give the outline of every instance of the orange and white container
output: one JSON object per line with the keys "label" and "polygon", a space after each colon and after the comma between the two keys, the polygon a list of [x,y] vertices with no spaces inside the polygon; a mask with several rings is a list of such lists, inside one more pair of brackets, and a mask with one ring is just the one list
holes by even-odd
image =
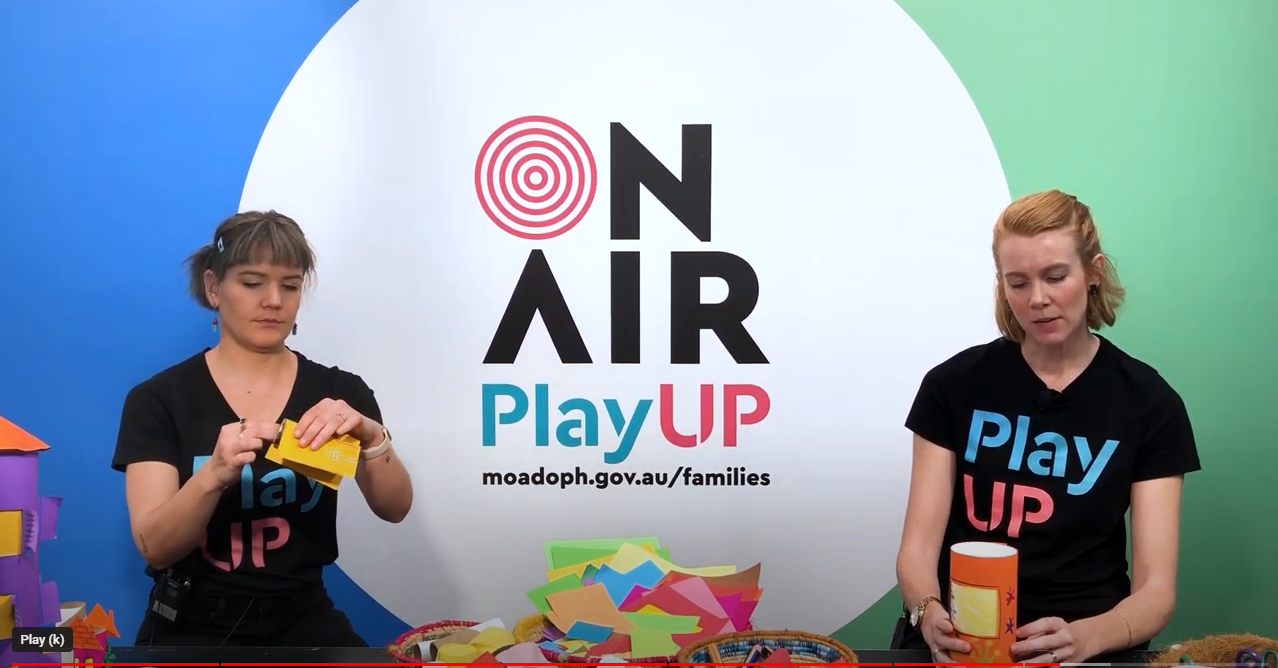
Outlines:
{"label": "orange and white container", "polygon": [[953,545],[951,549],[950,617],[958,636],[972,646],[970,654],[950,653],[954,661],[964,663],[1009,663],[1018,660],[1011,656],[1010,647],[1016,640],[1017,616],[1018,551],[1005,544],[989,542],[966,542]]}

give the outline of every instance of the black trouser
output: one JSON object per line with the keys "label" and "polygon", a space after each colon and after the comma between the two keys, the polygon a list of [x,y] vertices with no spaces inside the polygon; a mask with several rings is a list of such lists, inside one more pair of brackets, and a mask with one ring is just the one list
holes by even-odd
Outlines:
{"label": "black trouser", "polygon": [[197,583],[178,622],[173,624],[148,611],[139,629],[135,644],[141,646],[239,646],[262,647],[368,647],[367,643],[354,630],[347,616],[335,608],[321,582],[294,593],[257,596],[228,595],[202,588]]}

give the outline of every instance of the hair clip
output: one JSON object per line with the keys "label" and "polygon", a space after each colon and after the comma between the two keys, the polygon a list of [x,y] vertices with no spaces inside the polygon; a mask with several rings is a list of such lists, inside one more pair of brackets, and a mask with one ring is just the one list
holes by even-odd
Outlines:
{"label": "hair clip", "polygon": [[220,235],[216,240],[216,246],[219,253],[225,253],[225,247],[223,239]]}

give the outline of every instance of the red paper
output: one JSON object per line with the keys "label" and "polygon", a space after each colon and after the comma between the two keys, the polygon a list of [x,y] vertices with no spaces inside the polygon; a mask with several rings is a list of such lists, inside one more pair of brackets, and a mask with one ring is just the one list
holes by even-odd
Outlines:
{"label": "red paper", "polygon": [[587,652],[586,658],[597,658],[607,654],[621,654],[631,651],[631,640],[629,636],[617,633],[613,633],[604,641],[591,646]]}
{"label": "red paper", "polygon": [[472,661],[471,664],[497,664],[501,663],[497,659],[491,652],[485,651],[485,652]]}
{"label": "red paper", "polygon": [[759,662],[762,664],[785,664],[790,662],[790,656],[787,649],[783,648],[779,648],[765,659]]}

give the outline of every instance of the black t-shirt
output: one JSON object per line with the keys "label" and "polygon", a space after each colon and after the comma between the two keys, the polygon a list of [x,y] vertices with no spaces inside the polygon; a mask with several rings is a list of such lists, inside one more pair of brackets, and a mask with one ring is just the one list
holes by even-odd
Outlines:
{"label": "black t-shirt", "polygon": [[[193,551],[196,581],[228,594],[254,596],[298,590],[322,581],[322,568],[338,558],[336,534],[337,491],[260,457],[243,469],[239,483],[226,488],[207,526],[204,545]],[[202,352],[163,371],[132,388],[125,400],[112,468],[119,471],[136,462],[159,461],[176,467],[182,486],[211,455],[222,426],[240,420],[215,384]],[[343,399],[365,417],[381,422],[382,417],[372,391],[359,376],[333,367],[324,367],[295,352],[299,361],[295,383],[280,419],[296,420],[324,398]]]}
{"label": "black t-shirt", "polygon": [[1059,395],[1049,390],[1024,360],[1018,344],[1004,338],[964,350],[926,373],[905,425],[919,436],[956,452],[957,470],[949,519],[938,568],[943,600],[948,600],[950,546],[963,541],[1001,542],[1019,549],[1018,626],[1052,615],[1071,621],[1107,612],[1131,592],[1126,549],[1126,520],[1133,483],[1196,471],[1201,467],[1189,418],[1181,398],[1157,372],[1101,337],[1099,349],[1090,365]]}

